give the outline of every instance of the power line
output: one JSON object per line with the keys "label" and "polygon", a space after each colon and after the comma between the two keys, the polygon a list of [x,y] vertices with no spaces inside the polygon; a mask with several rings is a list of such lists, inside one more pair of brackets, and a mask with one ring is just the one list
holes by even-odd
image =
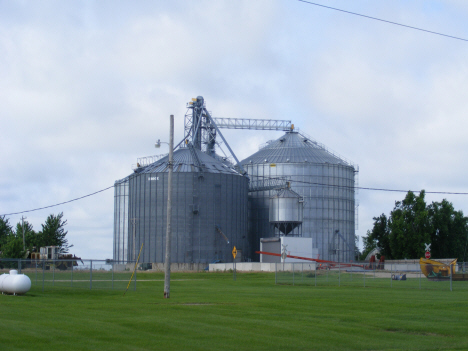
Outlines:
{"label": "power line", "polygon": [[383,22],[404,27],[425,32],[432,34],[438,35],[468,42],[468,39],[466,39],[445,34],[424,29],[395,22],[390,21],[374,17],[353,12],[319,4],[312,2],[304,0],[297,0],[300,2],[325,8],[350,14],[366,18]]}
{"label": "power line", "polygon": [[4,216],[20,214],[37,211],[40,210],[49,208],[54,207],[72,202],[88,197],[92,196],[107,190],[114,187],[114,185],[95,192],[81,197],[70,200],[60,203],[39,208],[12,213],[5,214],[1,214],[0,216]]}
{"label": "power line", "polygon": [[[409,191],[416,193],[420,191],[395,189],[379,188],[365,187],[361,187],[342,185],[324,184],[326,183],[313,182],[294,180],[287,177],[278,177],[256,176],[252,177],[262,178],[270,180],[289,180],[295,183],[307,184],[312,185],[330,187],[343,188],[353,190],[365,190],[374,191],[395,192],[399,192],[406,193]],[[73,202],[88,197],[92,196],[105,191],[114,187],[113,185],[106,188],[71,200],[56,204],[24,211],[15,212],[15,213],[0,214],[0,216],[6,216],[27,213],[45,209]],[[457,192],[435,191],[425,191],[426,194],[432,194],[455,195],[468,195],[468,192]],[[132,174],[129,179],[134,177],[138,175],[138,174]],[[189,163],[176,163],[179,164],[183,164],[190,165]]]}
{"label": "power line", "polygon": [[[414,191],[416,190],[407,190],[393,189],[379,188],[365,187],[361,187],[342,185],[327,184],[323,183],[303,181],[291,179],[287,177],[276,177],[258,176],[254,177],[261,178],[265,178],[271,180],[289,180],[294,183],[299,183],[313,185],[331,187],[350,189],[357,190],[383,191],[388,192],[402,192],[406,193],[410,191],[414,193],[418,192],[421,190]],[[435,194],[458,195],[468,195],[468,192],[456,192],[434,191],[425,191],[426,194]]]}

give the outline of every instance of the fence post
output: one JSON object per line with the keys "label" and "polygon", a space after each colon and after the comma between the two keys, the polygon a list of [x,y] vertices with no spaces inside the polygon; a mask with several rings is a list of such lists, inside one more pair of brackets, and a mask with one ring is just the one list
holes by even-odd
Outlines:
{"label": "fence post", "polygon": [[236,262],[234,258],[233,263],[233,280],[236,281]]}
{"label": "fence post", "polygon": [[296,264],[292,263],[292,267],[293,279],[293,287],[294,285],[295,271],[295,265]]}
{"label": "fence post", "polygon": [[37,261],[35,261],[35,283],[37,286]]}
{"label": "fence post", "polygon": [[45,276],[44,278],[45,273],[44,270],[45,272],[45,267],[44,260],[42,260],[42,292],[44,292],[44,286]]}
{"label": "fence post", "polygon": [[452,267],[450,264],[450,291],[452,291],[452,276],[453,274]]}
{"label": "fence post", "polygon": [[419,272],[419,289],[421,289],[421,269]]}
{"label": "fence post", "polygon": [[277,283],[277,262],[275,262],[275,286]]}
{"label": "fence post", "polygon": [[112,289],[114,289],[114,262],[112,262],[112,269],[111,267],[112,271]]}
{"label": "fence post", "polygon": [[54,287],[55,279],[55,260],[53,260],[53,285]]}
{"label": "fence post", "polygon": [[92,260],[90,260],[90,291],[92,288]]}
{"label": "fence post", "polygon": [[342,264],[338,263],[339,273],[339,288],[341,286],[340,283],[341,283],[340,279],[341,271],[341,265]]}
{"label": "fence post", "polygon": [[391,264],[391,273],[390,277],[391,281],[391,287],[394,285],[392,284],[393,282],[392,276],[393,272],[393,264]]}
{"label": "fence post", "polygon": [[314,266],[315,269],[314,273],[315,287],[317,286],[317,280],[316,282],[317,276],[317,264],[315,261]]}
{"label": "fence post", "polygon": [[139,269],[135,269],[134,280],[134,291],[136,291],[137,274],[137,270]]}
{"label": "fence post", "polygon": [[74,265],[74,261],[72,261],[71,264],[71,287],[73,287],[73,277]]}
{"label": "fence post", "polygon": [[19,272],[17,273],[21,274],[21,259],[19,259],[18,264],[18,270]]}
{"label": "fence post", "polygon": [[305,282],[304,281],[304,274],[303,267],[304,263],[301,263],[301,283]]}
{"label": "fence post", "polygon": [[364,277],[364,289],[366,287],[365,284],[365,276],[366,278],[365,268],[363,273]]}

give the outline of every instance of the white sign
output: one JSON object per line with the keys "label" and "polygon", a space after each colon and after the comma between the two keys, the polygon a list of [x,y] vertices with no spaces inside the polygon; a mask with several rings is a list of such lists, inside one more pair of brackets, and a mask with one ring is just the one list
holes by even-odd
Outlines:
{"label": "white sign", "polygon": [[430,252],[431,243],[430,245],[430,243],[428,244],[425,243],[425,250],[426,252]]}
{"label": "white sign", "polygon": [[283,260],[283,261],[287,258],[287,254],[286,250],[288,245],[284,245],[283,243],[282,247],[283,245],[283,250],[281,256],[281,257]]}

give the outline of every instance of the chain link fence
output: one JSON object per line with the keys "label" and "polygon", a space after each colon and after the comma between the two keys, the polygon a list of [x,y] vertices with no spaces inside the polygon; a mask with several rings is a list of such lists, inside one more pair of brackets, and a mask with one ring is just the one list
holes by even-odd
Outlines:
{"label": "chain link fence", "polygon": [[[320,263],[310,262],[312,263],[275,263],[275,284],[281,284],[318,286],[338,286],[375,287],[384,288],[407,289],[456,290],[468,290],[468,265],[464,263],[459,263],[451,266],[419,265],[421,267],[406,267],[402,270],[402,265],[393,264],[377,265],[368,264]],[[421,271],[425,270],[427,276]]]}
{"label": "chain link fence", "polygon": [[[357,264],[303,262],[305,263],[275,263],[275,284],[281,284],[318,286],[346,286],[406,289],[459,290],[468,290],[468,264],[462,263],[441,266],[425,265],[377,264]],[[42,290],[57,287],[64,287],[90,289],[111,289],[124,290],[128,287],[136,291],[137,272],[141,271],[152,270],[152,263],[139,263],[134,275],[135,262],[118,262],[107,260],[78,260],[74,259],[56,260],[0,259],[0,274],[7,273],[13,269],[28,276],[31,280],[32,285],[41,286]],[[423,269],[427,275],[423,274]]]}
{"label": "chain link fence", "polygon": [[0,259],[0,274],[7,273],[14,268],[18,273],[27,275],[30,279],[33,286],[42,286],[42,290],[54,287],[63,287],[93,289],[110,289],[125,290],[130,283],[129,289],[136,290],[137,271],[145,268],[140,263],[132,277],[132,274],[135,267],[135,262],[130,262],[122,263],[106,260],[82,260],[76,259],[44,260],[6,259]]}

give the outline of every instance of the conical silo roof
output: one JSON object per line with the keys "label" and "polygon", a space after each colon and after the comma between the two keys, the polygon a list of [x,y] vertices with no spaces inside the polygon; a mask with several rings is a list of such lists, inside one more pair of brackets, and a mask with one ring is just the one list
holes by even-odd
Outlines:
{"label": "conical silo roof", "polygon": [[323,146],[316,142],[304,136],[297,132],[287,132],[286,134],[276,140],[269,142],[268,145],[262,148],[257,152],[242,161],[241,164],[281,163],[292,163],[307,162],[321,164],[323,163],[345,165],[351,165],[346,161],[336,156],[330,152]]}
{"label": "conical silo roof", "polygon": [[301,196],[300,195],[290,189],[291,188],[286,187],[278,191],[279,192],[275,195],[271,197],[274,198],[299,198],[300,200]]}
{"label": "conical silo roof", "polygon": [[[207,173],[233,174],[240,175],[237,171],[220,161],[195,148],[185,147],[175,150],[173,156],[174,172],[197,172],[201,171]],[[147,166],[139,168],[134,173],[153,173],[168,172],[168,163],[169,157],[165,156],[159,160]]]}

